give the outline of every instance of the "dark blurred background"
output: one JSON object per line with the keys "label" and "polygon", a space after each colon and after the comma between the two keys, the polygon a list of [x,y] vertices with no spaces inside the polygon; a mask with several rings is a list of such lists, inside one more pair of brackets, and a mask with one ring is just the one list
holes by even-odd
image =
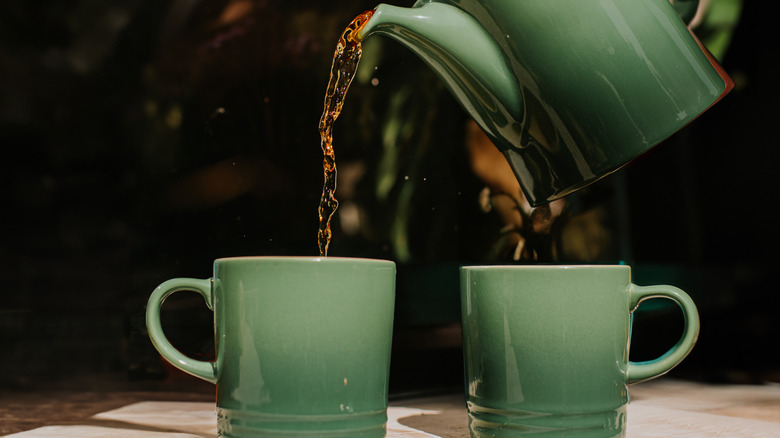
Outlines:
{"label": "dark blurred background", "polygon": [[[193,388],[202,384],[164,364],[149,342],[144,325],[145,302],[154,287],[170,277],[209,277],[214,258],[243,255],[317,255],[317,208],[322,187],[322,159],[317,128],[332,55],[339,34],[354,16],[377,5],[371,1],[191,0],[39,1],[9,0],[0,5],[0,202],[0,346],[0,389],[131,387]],[[774,276],[779,261],[775,182],[778,154],[778,41],[769,2],[711,1],[712,12],[696,30],[735,81],[735,89],[712,109],[640,160],[558,204],[546,226],[534,228],[534,210],[522,204],[519,193],[500,193],[471,165],[484,140],[436,77],[410,52],[382,36],[366,39],[362,64],[334,130],[341,206],[335,219],[330,255],[386,258],[398,262],[398,295],[391,384],[393,394],[459,388],[462,383],[457,267],[467,263],[629,263],[637,284],[670,283],[689,291],[699,306],[703,326],[698,346],[672,376],[706,381],[751,383],[780,380],[780,365],[773,360],[780,327],[774,312],[780,303]],[[212,316],[197,294],[179,293],[166,302],[163,321],[170,339],[185,353],[202,358],[213,357]],[[674,306],[648,302],[636,314],[632,360],[647,359],[662,354],[680,334],[680,314]]]}

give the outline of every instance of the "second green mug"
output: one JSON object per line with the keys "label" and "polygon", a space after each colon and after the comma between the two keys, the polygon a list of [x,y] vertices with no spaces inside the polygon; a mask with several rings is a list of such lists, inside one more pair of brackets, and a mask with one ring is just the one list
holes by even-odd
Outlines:
{"label": "second green mug", "polygon": [[[631,283],[630,266],[470,266],[461,268],[461,295],[464,347],[466,396],[471,437],[560,436],[595,437],[622,437],[625,432],[628,385],[659,376],[678,364],[692,349],[698,336],[699,322],[696,307],[688,295],[676,287],[664,285],[641,287]],[[678,343],[658,359],[639,363],[629,362],[631,315],[640,302],[650,298],[668,298],[679,304],[685,318],[684,331]]]}

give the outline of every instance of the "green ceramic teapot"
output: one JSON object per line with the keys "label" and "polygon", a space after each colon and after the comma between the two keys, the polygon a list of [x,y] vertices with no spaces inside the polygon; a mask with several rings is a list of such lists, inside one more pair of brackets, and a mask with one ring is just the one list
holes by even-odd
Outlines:
{"label": "green ceramic teapot", "polygon": [[392,37],[414,52],[437,73],[449,90],[507,158],[530,203],[535,206],[560,198],[605,176],[657,145],[705,111],[729,91],[734,84],[684,23],[695,13],[698,0],[676,0],[673,6],[669,0],[419,0],[411,9],[380,4],[358,34],[361,39],[375,33]]}

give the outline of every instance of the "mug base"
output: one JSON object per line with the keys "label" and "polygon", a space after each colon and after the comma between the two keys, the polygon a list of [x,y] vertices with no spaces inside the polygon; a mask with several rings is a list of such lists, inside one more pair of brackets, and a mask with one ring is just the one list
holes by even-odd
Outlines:
{"label": "mug base", "polygon": [[469,402],[469,429],[471,438],[479,438],[530,437],[541,437],[546,438],[575,436],[579,438],[618,438],[625,437],[626,412],[625,406],[612,410],[597,412],[560,414],[528,412],[490,408],[483,408]]}
{"label": "mug base", "polygon": [[252,412],[244,410],[227,409],[217,407],[217,424],[219,437],[232,438],[277,437],[317,437],[328,438],[332,437],[359,438],[385,438],[387,417],[386,410],[369,412],[326,415],[283,414]]}

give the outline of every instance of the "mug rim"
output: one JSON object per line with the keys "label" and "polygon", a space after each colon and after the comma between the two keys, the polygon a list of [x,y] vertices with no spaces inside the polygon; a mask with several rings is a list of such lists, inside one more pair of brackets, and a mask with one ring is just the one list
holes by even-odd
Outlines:
{"label": "mug rim", "polygon": [[235,256],[221,257],[214,260],[214,264],[218,263],[242,261],[268,261],[302,263],[312,262],[323,263],[335,263],[339,262],[343,263],[350,262],[377,264],[395,264],[392,260],[378,259],[363,257],[320,256],[268,256]]}
{"label": "mug rim", "polygon": [[556,265],[552,264],[546,265],[523,265],[501,264],[497,264],[495,265],[464,265],[460,266],[460,270],[574,270],[597,269],[630,269],[630,265],[624,264],[564,264]]}

